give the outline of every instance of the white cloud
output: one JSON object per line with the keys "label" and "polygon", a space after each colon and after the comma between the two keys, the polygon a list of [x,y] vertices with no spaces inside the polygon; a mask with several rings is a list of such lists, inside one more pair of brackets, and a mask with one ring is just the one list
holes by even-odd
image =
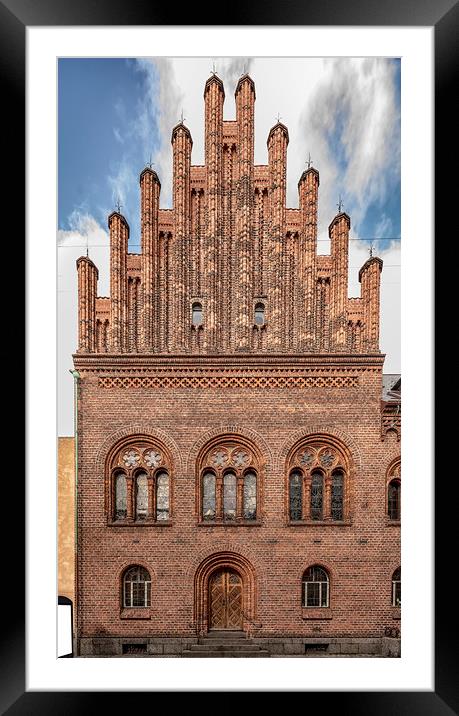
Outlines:
{"label": "white cloud", "polygon": [[113,132],[116,139],[120,144],[124,144],[124,138],[122,137],[120,132],[118,128],[114,127],[116,128],[113,128]]}

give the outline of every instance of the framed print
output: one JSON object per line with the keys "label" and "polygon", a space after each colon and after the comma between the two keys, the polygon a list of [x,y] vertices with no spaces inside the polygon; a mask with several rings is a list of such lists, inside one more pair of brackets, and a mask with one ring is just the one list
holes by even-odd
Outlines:
{"label": "framed print", "polygon": [[[267,8],[254,18],[252,6],[234,17],[234,26],[169,25],[169,11],[149,10],[119,2],[111,5],[98,3],[97,8],[86,6],[52,7],[52,3],[3,2],[1,5],[5,86],[11,94],[8,135],[15,138],[20,158],[22,152],[24,102],[19,97],[26,96],[27,476],[24,504],[26,504],[26,622],[19,596],[9,605],[5,623],[7,650],[2,678],[2,710],[11,714],[33,712],[74,712],[92,697],[78,691],[155,691],[160,692],[217,690],[216,691],[308,691],[308,697],[337,699],[333,691],[340,691],[340,702],[357,713],[397,713],[443,714],[459,711],[453,654],[450,646],[449,625],[444,623],[439,597],[444,594],[444,581],[436,574],[437,613],[433,625],[433,519],[429,513],[433,494],[433,143],[432,88],[435,79],[435,138],[455,135],[446,102],[450,96],[455,62],[454,27],[457,26],[457,5],[445,3],[444,8],[423,3],[417,8],[369,5],[364,8],[349,2],[345,16],[338,2],[334,14],[288,8],[282,13]],[[285,470],[285,494],[279,498],[289,533],[325,539],[326,530],[339,530],[335,523],[313,534],[307,520],[348,524],[355,520],[357,502],[347,480],[353,469],[365,474],[365,459],[354,469],[355,455],[360,454],[352,433],[347,444],[346,430],[325,436],[324,420],[317,420],[317,433],[306,436],[292,426],[285,438],[279,439],[279,455],[273,454],[273,440],[263,440],[255,429],[240,429],[237,419],[218,417],[218,429],[196,433],[187,452],[180,449],[180,439],[143,418],[139,407],[134,409],[128,423],[134,428],[113,430],[113,443],[103,438],[85,466],[86,455],[90,455],[90,430],[84,435],[91,418],[84,401],[90,395],[89,383],[82,389],[79,379],[103,353],[103,300],[92,286],[99,268],[93,263],[92,244],[81,247],[78,279],[80,295],[79,345],[74,362],[69,354],[68,370],[75,412],[68,416],[81,433],[77,478],[82,478],[76,504],[69,502],[69,521],[73,512],[82,550],[75,553],[79,578],[89,584],[85,565],[90,556],[84,540],[88,527],[82,518],[89,508],[80,498],[92,470],[104,476],[101,491],[96,491],[94,500],[103,507],[104,528],[113,540],[129,539],[130,549],[116,555],[117,569],[104,584],[104,576],[94,579],[92,593],[102,598],[112,587],[121,631],[114,638],[102,618],[92,622],[90,611],[79,611],[78,597],[74,612],[79,624],[93,625],[79,633],[72,659],[57,659],[57,598],[50,602],[59,576],[53,554],[56,554],[57,488],[56,487],[56,412],[59,332],[56,336],[56,286],[60,264],[56,261],[54,237],[58,228],[62,232],[74,231],[76,226],[56,225],[58,159],[65,150],[69,158],[77,147],[62,147],[62,127],[57,145],[57,83],[63,78],[63,61],[76,62],[80,58],[109,63],[115,58],[206,58],[211,85],[205,84],[204,93],[220,92],[219,58],[367,57],[401,58],[402,219],[399,227],[387,224],[373,234],[374,239],[408,237],[402,253],[402,365],[404,374],[404,400],[408,404],[402,420],[408,437],[402,444],[403,475],[419,474],[419,489],[408,478],[402,513],[402,568],[407,571],[406,604],[403,613],[401,658],[361,658],[354,670],[349,659],[326,659],[306,653],[313,646],[324,642],[317,634],[334,610],[332,619],[339,620],[336,591],[340,579],[333,566],[318,558],[299,566],[299,603],[303,623],[311,627],[311,638],[301,641],[302,654],[311,657],[309,661],[276,658],[281,653],[271,653],[269,660],[224,660],[225,674],[209,661],[209,673],[203,676],[202,660],[157,657],[156,659],[100,657],[152,656],[156,645],[142,637],[147,610],[156,640],[161,636],[155,621],[162,603],[158,586],[167,582],[156,562],[140,558],[137,546],[147,533],[156,535],[151,545],[172,533],[178,545],[186,534],[174,533],[174,522],[185,508],[182,475],[195,475],[188,513],[193,515],[193,534],[201,545],[207,532],[210,540],[222,540],[217,562],[213,548],[199,548],[188,565],[177,560],[178,574],[191,575],[190,602],[182,608],[196,633],[196,647],[206,647],[206,638],[215,638],[215,632],[240,630],[266,653],[261,638],[256,642],[260,614],[266,614],[256,600],[270,592],[267,571],[257,574],[257,531],[263,535],[263,522],[268,513],[269,471]],[[182,317],[175,294],[180,295],[181,277],[170,288],[170,307],[156,309],[177,317],[179,331],[156,334],[146,318],[146,295],[136,309],[135,293],[144,284],[132,278],[141,259],[131,257],[140,253],[131,247],[124,259],[131,266],[126,296],[120,287],[119,321],[113,311],[117,270],[109,277],[112,304],[107,315],[107,344],[116,348],[117,326],[134,318],[139,324],[138,336],[127,327],[119,331],[120,350],[113,350],[116,355],[127,352],[123,347],[133,344],[132,354],[141,354],[141,345],[171,342],[163,351],[179,356],[181,335],[194,342],[201,375],[187,363],[190,346],[181,352],[176,377],[160,378],[178,392],[191,388],[190,379],[203,389],[204,372],[215,369],[206,363],[206,346],[219,319],[211,318],[223,289],[218,282],[201,285],[197,271],[218,255],[203,237],[203,250],[207,258],[191,257],[184,281],[193,286]],[[187,106],[173,105],[175,125],[168,151],[173,158],[174,183],[171,175],[164,181],[155,173],[160,156],[142,158],[145,168],[140,172],[140,193],[161,184],[161,196],[172,190],[174,206],[180,206],[178,177],[193,140],[187,127]],[[154,400],[161,360],[141,373],[134,357],[119,358],[116,367],[102,361],[94,374],[97,385],[113,396],[114,381],[123,381],[126,389],[119,405],[113,403],[112,410],[127,410],[130,395],[136,395],[138,379]],[[276,312],[265,289],[261,270],[253,273],[256,291],[247,293],[246,314],[252,312],[249,341],[258,341],[261,351],[265,333],[275,334]],[[128,247],[129,227],[124,217],[122,203],[129,202],[129,196],[121,196],[120,183],[115,183],[103,209],[109,215],[109,232],[112,241],[117,231]],[[396,464],[396,449],[383,484],[385,519],[400,522],[400,468]],[[292,341],[296,341],[294,271],[285,263],[279,292],[287,320],[292,310]],[[204,168],[192,165],[192,203],[188,229],[184,224],[183,237],[199,225],[200,173]],[[400,564],[386,560],[390,569],[390,604],[387,613],[396,611],[400,603]],[[347,349],[356,351],[359,340],[366,340],[367,354],[373,350],[370,336],[361,339],[350,315],[343,341]],[[273,152],[272,168],[277,162],[276,128],[284,130],[281,106],[271,120],[267,152]],[[159,209],[159,234],[164,246],[180,230],[175,223],[170,230],[165,206]],[[344,194],[344,210],[339,190],[336,217],[330,226],[332,247],[341,217],[346,217],[346,187],[340,191]],[[445,550],[449,525],[436,518],[435,550]],[[451,186],[440,193],[437,182],[436,223],[446,214],[445,200],[450,197]],[[11,186],[23,186],[24,172],[18,159],[12,164]],[[77,120],[78,103],[72,102],[77,85],[67,85],[69,116]],[[237,91],[250,92],[249,73],[238,67],[243,82],[235,80],[237,109]],[[214,157],[210,141],[203,147],[208,183]],[[315,467],[307,478],[299,455],[313,455]],[[253,535],[248,541],[246,555],[238,557],[242,529]],[[102,539],[92,547],[106,565],[113,559],[109,552],[103,553]],[[355,531],[355,541],[359,549],[371,549],[367,535]],[[162,657],[188,656],[193,651],[194,636],[184,653],[167,652],[163,645]],[[241,213],[234,231],[243,234],[244,200],[233,210]],[[378,265],[371,245],[362,270]],[[306,182],[313,165],[315,144],[303,168]],[[164,267],[164,281],[173,275],[172,263],[155,267],[158,277]],[[265,534],[266,549],[276,555],[275,536]],[[263,246],[251,254],[254,265],[263,265]],[[423,406],[421,415],[416,393],[421,379],[423,383]],[[294,236],[295,210],[288,209],[289,232]],[[94,328],[90,327],[90,319],[80,317],[94,304]],[[302,486],[294,501],[294,477],[301,474]],[[234,343],[244,344],[243,329],[234,329]],[[173,619],[173,602],[164,602],[161,609]],[[225,147],[231,145],[230,126],[237,123],[227,120]],[[369,498],[359,494],[359,510],[373,499],[369,488]],[[388,639],[394,639],[399,623],[395,617],[391,623],[393,633],[385,633]],[[256,159],[254,172],[262,186],[262,168]],[[243,325],[229,307],[228,322]],[[93,234],[94,248],[98,240],[105,242],[107,233]],[[81,585],[60,603],[71,604]],[[417,174],[412,195],[406,178]],[[276,390],[285,378],[276,367]],[[89,83],[83,72],[78,80],[87,91]],[[326,340],[340,340],[338,323],[331,323],[337,335]],[[127,135],[111,137],[121,147]],[[221,395],[215,398],[217,411],[223,410]],[[250,343],[238,355],[243,357],[254,348]],[[327,378],[336,389],[341,376]],[[66,158],[70,184],[73,162]],[[419,594],[422,570],[426,592]],[[270,391],[266,376],[256,378]],[[415,158],[423,146],[426,153],[421,161]],[[153,682],[145,667],[156,669]],[[223,377],[214,378],[224,393]],[[386,424],[395,433],[393,415]],[[67,200],[60,184],[59,202]],[[196,417],[187,417],[190,432]],[[100,114],[94,112],[92,121],[96,127]],[[387,389],[397,393],[397,380]],[[298,644],[291,637],[292,656]],[[415,122],[414,106],[422,110]],[[140,226],[131,233],[139,235],[145,230]],[[109,91],[103,78],[100,91]],[[301,516],[296,516],[295,505],[300,504]],[[246,387],[239,371],[239,387]],[[87,604],[92,600],[89,592],[84,592]],[[415,555],[423,554],[422,568]],[[245,94],[241,113],[249,102]],[[338,306],[339,297],[333,298],[332,306]],[[359,649],[364,657],[376,656]],[[416,447],[421,440],[423,455]],[[119,108],[119,116],[130,107]],[[332,459],[331,469],[323,461]],[[215,328],[215,345],[220,340]],[[16,483],[13,498],[18,500]],[[413,164],[407,168],[407,156]]]}

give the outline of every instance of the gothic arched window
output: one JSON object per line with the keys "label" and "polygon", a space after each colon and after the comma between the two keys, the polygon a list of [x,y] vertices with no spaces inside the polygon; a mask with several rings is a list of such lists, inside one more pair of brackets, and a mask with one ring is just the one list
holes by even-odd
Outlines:
{"label": "gothic arched window", "polygon": [[169,458],[160,446],[144,438],[137,441],[133,439],[127,444],[113,452],[109,463],[110,491],[108,502],[109,519],[112,524],[123,523],[127,521],[137,524],[150,524],[156,522],[163,522],[170,519],[170,480],[171,468]]}
{"label": "gothic arched window", "polygon": [[229,440],[216,444],[205,453],[199,463],[200,519],[204,521],[242,523],[256,520],[258,514],[259,468],[258,461],[253,450],[240,443]]}
{"label": "gothic arched window", "polygon": [[305,607],[329,607],[329,576],[325,569],[316,565],[307,569],[303,576],[302,587],[302,605]]}
{"label": "gothic arched window", "polygon": [[125,571],[123,581],[123,605],[125,608],[140,607],[151,607],[151,580],[149,572],[144,568],[140,566],[132,566]]}
{"label": "gothic arched window", "polygon": [[328,444],[326,439],[310,438],[292,452],[287,464],[288,484],[288,513],[290,522],[343,522],[346,518],[346,494],[349,471],[349,461],[344,450],[335,445]]}

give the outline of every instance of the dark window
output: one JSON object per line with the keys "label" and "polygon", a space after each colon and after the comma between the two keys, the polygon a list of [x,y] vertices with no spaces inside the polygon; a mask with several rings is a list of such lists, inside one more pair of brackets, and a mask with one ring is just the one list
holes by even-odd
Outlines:
{"label": "dark window", "polygon": [[311,478],[311,518],[314,520],[321,520],[323,516],[323,474],[318,471],[312,473]]}
{"label": "dark window", "polygon": [[157,475],[156,482],[156,520],[160,521],[169,519],[169,477],[166,472],[162,472]]}
{"label": "dark window", "polygon": [[338,521],[343,520],[343,481],[344,477],[342,471],[337,470],[332,474],[331,497],[331,505],[332,519]]}
{"label": "dark window", "polygon": [[255,306],[255,324],[258,325],[263,325],[265,320],[264,316],[265,312],[265,308],[263,303],[257,303]]}
{"label": "dark window", "polygon": [[202,515],[204,520],[214,520],[216,515],[216,481],[214,473],[206,472],[203,477],[203,494]]}
{"label": "dark window", "polygon": [[139,520],[146,519],[148,510],[148,499],[147,476],[146,472],[142,472],[137,474],[136,479],[136,519]]}
{"label": "dark window", "polygon": [[303,592],[302,603],[304,607],[329,607],[329,578],[327,572],[322,568],[317,566],[313,566],[306,571],[303,577]]}
{"label": "dark window", "polygon": [[127,514],[127,491],[126,478],[123,473],[117,473],[115,480],[115,519],[121,519],[126,518]]}
{"label": "dark window", "polygon": [[198,326],[202,324],[203,320],[203,312],[202,305],[199,303],[194,303],[192,307],[192,322],[194,326]]}
{"label": "dark window", "polygon": [[124,606],[128,608],[135,607],[147,607],[151,606],[151,579],[147,570],[139,566],[135,566],[128,569],[125,573],[123,582]]}
{"label": "dark window", "polygon": [[394,571],[392,578],[392,606],[401,606],[401,568]]}
{"label": "dark window", "polygon": [[251,472],[244,475],[243,501],[243,519],[252,520],[256,519],[256,478],[256,474]]}
{"label": "dark window", "polygon": [[290,476],[289,495],[289,506],[290,520],[294,521],[298,521],[302,519],[302,473],[298,471],[293,471]]}
{"label": "dark window", "polygon": [[400,520],[400,480],[392,480],[388,486],[388,516],[390,520]]}

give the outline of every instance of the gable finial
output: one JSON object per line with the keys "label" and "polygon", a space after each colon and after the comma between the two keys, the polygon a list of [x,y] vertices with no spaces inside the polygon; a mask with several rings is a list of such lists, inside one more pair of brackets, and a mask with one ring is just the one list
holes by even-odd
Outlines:
{"label": "gable finial", "polygon": [[341,195],[339,195],[339,200],[337,205],[338,209],[338,213],[341,213],[344,205]]}
{"label": "gable finial", "polygon": [[147,166],[151,169],[154,164],[154,162],[152,160],[152,154],[150,154],[149,159],[148,163],[147,161]]}
{"label": "gable finial", "polygon": [[312,164],[312,161],[311,156],[309,151],[308,156],[307,163],[307,167],[308,169],[311,168]]}
{"label": "gable finial", "polygon": [[120,214],[122,206],[120,202],[120,198],[118,195],[117,201],[115,206],[116,206],[117,213]]}

